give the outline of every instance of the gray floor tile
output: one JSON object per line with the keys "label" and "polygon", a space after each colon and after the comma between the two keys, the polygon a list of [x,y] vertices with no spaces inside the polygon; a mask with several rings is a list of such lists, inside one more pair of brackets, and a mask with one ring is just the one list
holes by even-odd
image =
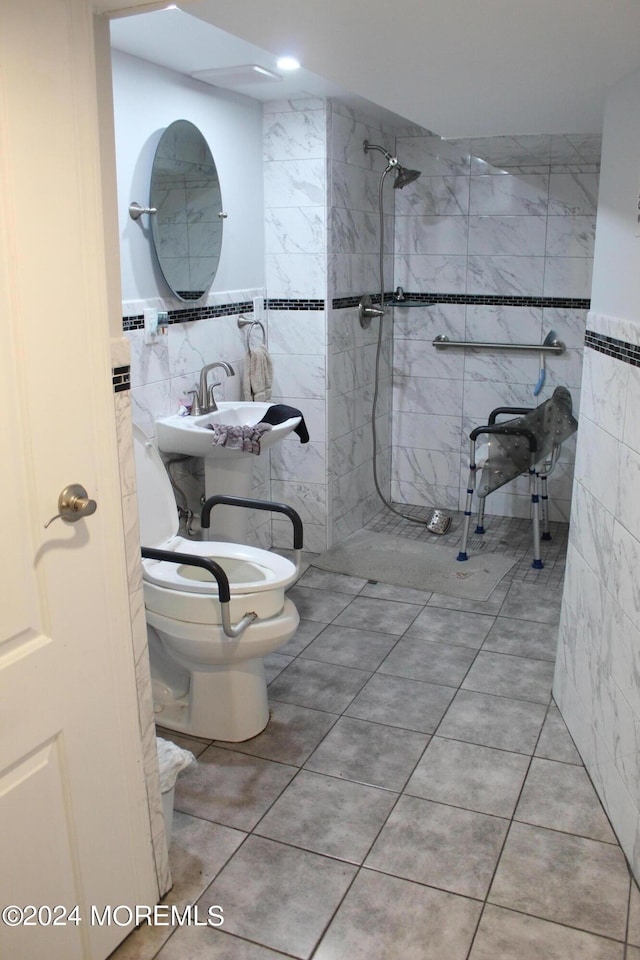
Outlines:
{"label": "gray floor tile", "polygon": [[295,845],[324,855],[361,864],[396,800],[396,795],[390,791],[302,770],[254,829],[256,834]]}
{"label": "gray floor tile", "polygon": [[552,703],[544,723],[535,754],[543,758],[581,765],[581,759],[564,721],[556,705]]}
{"label": "gray floor tile", "polygon": [[278,649],[278,653],[283,655],[296,656],[325,628],[326,623],[309,620],[301,619],[295,634],[284,646]]}
{"label": "gray floor tile", "polygon": [[336,713],[341,713],[347,706],[371,676],[370,672],[318,661],[297,658],[269,685],[269,699],[293,703],[315,709]]}
{"label": "gray floor tile", "polygon": [[[173,820],[172,840],[169,853],[169,858],[173,887],[163,899],[162,904],[174,905],[181,909],[195,902],[234,853],[245,838],[246,834],[211,822],[175,812]],[[150,960],[156,956],[163,943],[169,938],[175,928],[170,925],[145,925],[137,928],[109,958],[113,960]]]}
{"label": "gray floor tile", "polygon": [[305,658],[312,659],[373,671],[378,667],[397,641],[397,637],[375,631],[357,629],[345,626],[328,625],[319,636],[308,645],[301,655]]}
{"label": "gray floor tile", "polygon": [[617,846],[515,822],[511,828],[489,896],[489,902],[622,941],[625,937],[629,876],[623,854]]}
{"label": "gray floor tile", "polygon": [[556,655],[558,635],[558,626],[499,616],[489,633],[483,645],[483,651],[491,651],[525,657],[555,661]]}
{"label": "gray floor tile", "polygon": [[428,601],[429,605],[463,612],[493,615],[498,615],[510,586],[510,582],[502,582],[495,587],[487,601],[481,601],[464,598],[452,597],[434,593]]}
{"label": "gray floor tile", "polygon": [[332,592],[358,595],[367,582],[367,580],[324,570],[311,565],[298,581],[298,585],[304,587],[312,587]]}
{"label": "gray floor tile", "polygon": [[435,730],[456,692],[455,688],[443,685],[426,683],[422,681],[376,673],[363,688],[344,713],[347,716],[431,734]]}
{"label": "gray floor tile", "polygon": [[435,642],[411,636],[407,636],[400,639],[379,668],[379,673],[411,678],[458,687],[463,680],[470,666],[477,655],[476,651],[466,647],[440,642]]}
{"label": "gray floor tile", "polygon": [[504,616],[550,624],[559,624],[562,595],[562,586],[550,586],[539,584],[534,585],[525,583],[513,582],[500,612]]}
{"label": "gray floor tile", "polygon": [[543,704],[488,695],[464,690],[460,690],[454,699],[437,732],[441,736],[532,755],[547,710]]}
{"label": "gray floor tile", "polygon": [[314,955],[314,960],[444,960],[465,960],[480,910],[480,903],[376,872],[364,870],[359,874]]}
{"label": "gray floor tile", "polygon": [[640,892],[636,883],[632,880],[629,908],[628,942],[633,945],[640,946]]}
{"label": "gray floor tile", "polygon": [[298,765],[302,765],[337,720],[339,715],[278,701],[271,701],[270,706],[270,720],[264,731],[252,739],[238,743],[216,741],[217,746],[279,762]]}
{"label": "gray floor tile", "polygon": [[286,656],[279,653],[271,653],[263,658],[266,682],[268,684],[294,659],[290,656]]}
{"label": "gray floor tile", "polygon": [[493,906],[486,905],[469,960],[527,960],[537,958],[544,960],[604,960],[623,960],[624,948],[623,944],[574,929]]}
{"label": "gray floor tile", "polygon": [[584,767],[548,760],[534,758],[515,815],[518,820],[615,844],[617,840]]}
{"label": "gray floor tile", "polygon": [[512,817],[530,761],[526,756],[473,744],[433,737],[405,789],[407,794],[476,811],[503,817]]}
{"label": "gray floor tile", "polygon": [[175,932],[168,943],[157,956],[157,960],[282,960],[282,954],[227,934],[221,930],[198,926],[184,926]]}
{"label": "gray floor tile", "polygon": [[193,903],[234,853],[246,837],[245,833],[225,826],[175,811],[172,826],[172,836],[170,848],[170,864],[173,886],[162,902],[176,904],[184,904]]}
{"label": "gray floor tile", "polygon": [[626,960],[640,960],[640,948],[635,946],[627,946]]}
{"label": "gray floor tile", "polygon": [[171,928],[156,926],[142,925],[133,931],[109,957],[109,960],[153,960],[158,955],[158,951],[167,940],[171,933]]}
{"label": "gray floor tile", "polygon": [[249,939],[267,947],[287,953],[304,960],[309,957],[354,877],[357,867],[256,836],[250,836],[207,890],[199,903],[203,910],[216,903],[224,908],[225,932]]}
{"label": "gray floor tile", "polygon": [[308,620],[326,623],[332,622],[337,615],[351,602],[351,596],[346,594],[331,593],[318,589],[299,586],[297,584],[288,591],[287,596],[295,605],[301,618]]}
{"label": "gray floor tile", "polygon": [[175,794],[175,809],[207,820],[211,820],[242,830],[251,830],[257,822],[297,772],[296,767],[211,746],[199,757],[197,766],[188,769],[177,780]]}
{"label": "gray floor tile", "polygon": [[507,820],[403,795],[394,809],[366,861],[366,865],[390,874],[468,896],[482,899],[487,893],[508,827]]}
{"label": "gray floor tile", "polygon": [[393,727],[349,718],[341,718],[306,762],[305,768],[313,771],[386,788],[390,790],[400,791],[406,782],[429,739],[427,735]]}
{"label": "gray floor tile", "polygon": [[546,661],[480,651],[462,684],[463,689],[517,699],[527,700],[548,704],[550,699],[554,672],[554,664]]}
{"label": "gray floor tile", "polygon": [[361,591],[360,596],[388,600],[411,603],[422,606],[427,602],[432,595],[431,593],[417,589],[379,582],[368,581]]}
{"label": "gray floor tile", "polygon": [[372,630],[395,636],[403,634],[413,621],[417,615],[419,608],[414,604],[364,597],[357,597],[335,618],[335,624],[353,627],[366,630]]}
{"label": "gray floor tile", "polygon": [[493,617],[474,614],[456,610],[444,609],[428,604],[423,610],[407,632],[408,636],[457,645],[477,649],[481,647],[494,621]]}

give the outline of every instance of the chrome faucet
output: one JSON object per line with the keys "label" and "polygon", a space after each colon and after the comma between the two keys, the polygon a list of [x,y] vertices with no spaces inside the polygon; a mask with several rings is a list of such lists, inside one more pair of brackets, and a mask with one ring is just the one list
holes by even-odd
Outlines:
{"label": "chrome faucet", "polygon": [[217,368],[222,368],[227,376],[234,376],[234,370],[231,365],[223,361],[216,361],[203,367],[200,373],[199,391],[191,391],[194,395],[194,401],[191,410],[192,415],[207,413],[217,410],[217,406],[213,392],[214,387],[220,385],[219,381],[208,385],[208,376],[209,372]]}

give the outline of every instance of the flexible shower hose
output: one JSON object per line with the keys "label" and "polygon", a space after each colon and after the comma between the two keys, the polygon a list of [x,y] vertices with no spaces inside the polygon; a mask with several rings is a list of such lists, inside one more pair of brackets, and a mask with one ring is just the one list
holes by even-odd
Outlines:
{"label": "flexible shower hose", "polygon": [[[379,391],[379,373],[384,316],[380,316],[379,321],[375,366],[374,388],[371,423],[372,431],[373,465],[373,476],[375,488],[383,504],[394,514],[411,522],[427,526],[430,521],[406,514],[395,508],[384,495],[380,486],[377,470],[377,445],[376,414]],[[380,295],[380,308],[384,310],[384,221],[383,188],[386,175],[392,168],[388,165],[381,177],[379,184],[379,227],[380,233],[379,256]]]}

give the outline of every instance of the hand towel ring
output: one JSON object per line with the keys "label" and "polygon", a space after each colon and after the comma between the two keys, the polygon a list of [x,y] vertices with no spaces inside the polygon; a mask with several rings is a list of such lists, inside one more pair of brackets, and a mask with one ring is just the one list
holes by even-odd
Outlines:
{"label": "hand towel ring", "polygon": [[249,328],[247,332],[247,345],[250,344],[251,335],[255,326],[259,327],[262,333],[262,340],[264,345],[266,346],[266,330],[261,320],[252,320],[242,317],[238,319],[237,324],[240,329],[248,326]]}

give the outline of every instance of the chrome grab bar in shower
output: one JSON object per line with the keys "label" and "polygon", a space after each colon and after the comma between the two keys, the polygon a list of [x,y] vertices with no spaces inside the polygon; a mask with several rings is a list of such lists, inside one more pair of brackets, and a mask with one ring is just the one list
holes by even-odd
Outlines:
{"label": "chrome grab bar in shower", "polygon": [[549,344],[531,344],[488,342],[477,342],[455,341],[451,340],[444,334],[440,334],[432,341],[432,345],[438,349],[459,348],[464,348],[466,347],[480,349],[533,351],[537,353],[547,353],[560,354],[564,352],[566,348],[565,343],[559,339],[555,339]]}

